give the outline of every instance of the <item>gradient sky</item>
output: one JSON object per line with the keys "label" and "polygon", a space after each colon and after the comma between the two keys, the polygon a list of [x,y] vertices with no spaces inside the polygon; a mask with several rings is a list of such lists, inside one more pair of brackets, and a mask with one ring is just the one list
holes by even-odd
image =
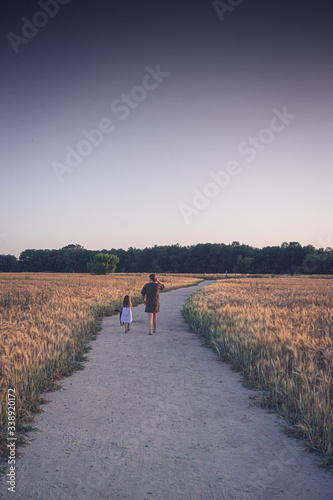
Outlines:
{"label": "gradient sky", "polygon": [[[17,255],[26,248],[58,248],[73,243],[92,249],[138,247],[178,243],[185,245],[207,242],[230,243],[235,240],[258,247],[294,241],[319,247],[333,246],[332,207],[333,72],[332,59],[333,35],[332,26],[333,8],[329,2],[243,0],[221,20],[211,1],[131,1],[122,2],[65,0],[54,17],[35,15],[42,9],[37,1],[5,0],[2,6],[1,46],[1,192],[0,253]],[[85,137],[82,131],[96,129],[105,118],[112,120],[113,128],[72,171],[63,173],[60,181],[53,168],[54,161],[66,166],[66,147],[76,148]],[[193,204],[194,193],[203,192],[211,181],[210,172],[225,171],[229,161],[238,162],[240,173],[231,177],[229,185],[215,189],[215,197],[201,203],[206,207],[199,210]],[[23,18],[47,24],[23,43],[10,41],[7,33],[23,36]],[[144,96],[141,88],[149,66],[153,70],[158,66],[168,75]],[[112,110],[112,103],[133,91],[141,99],[128,115]],[[267,131],[276,110],[284,110],[295,117],[278,132]],[[253,161],[249,161],[249,137],[263,137]],[[184,205],[193,212],[186,223],[180,209]]]}

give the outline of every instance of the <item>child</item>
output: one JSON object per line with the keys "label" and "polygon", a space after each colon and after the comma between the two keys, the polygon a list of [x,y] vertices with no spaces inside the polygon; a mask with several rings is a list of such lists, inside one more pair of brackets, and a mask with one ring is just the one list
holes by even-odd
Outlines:
{"label": "child", "polygon": [[123,300],[122,308],[121,320],[125,325],[125,333],[126,333],[130,330],[129,326],[132,321],[132,307],[131,300],[129,295],[126,295]]}

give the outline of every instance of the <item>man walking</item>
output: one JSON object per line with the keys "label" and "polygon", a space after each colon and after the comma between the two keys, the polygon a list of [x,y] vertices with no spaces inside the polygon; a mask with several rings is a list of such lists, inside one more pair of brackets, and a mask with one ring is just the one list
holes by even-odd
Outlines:
{"label": "man walking", "polygon": [[165,288],[164,284],[161,283],[157,278],[155,274],[150,274],[149,278],[149,282],[144,285],[141,292],[143,299],[144,303],[146,306],[145,310],[148,314],[149,330],[149,336],[156,332],[157,322],[157,314],[159,311],[159,292]]}

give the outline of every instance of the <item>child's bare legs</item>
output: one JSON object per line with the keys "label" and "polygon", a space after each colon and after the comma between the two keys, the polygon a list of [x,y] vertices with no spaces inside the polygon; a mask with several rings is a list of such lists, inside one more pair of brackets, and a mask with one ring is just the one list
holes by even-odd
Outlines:
{"label": "child's bare legs", "polygon": [[153,331],[156,332],[157,322],[157,313],[148,313],[149,332],[150,335],[152,335]]}
{"label": "child's bare legs", "polygon": [[129,325],[129,323],[125,323],[125,332],[126,334],[129,330],[130,323]]}

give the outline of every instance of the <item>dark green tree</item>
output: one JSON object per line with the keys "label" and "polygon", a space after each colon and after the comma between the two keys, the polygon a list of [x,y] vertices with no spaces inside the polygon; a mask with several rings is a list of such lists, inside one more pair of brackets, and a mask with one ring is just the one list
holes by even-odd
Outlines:
{"label": "dark green tree", "polygon": [[234,274],[235,273],[244,274],[248,274],[253,272],[254,271],[253,267],[254,259],[250,257],[242,257],[240,254],[237,259],[237,261],[233,269]]}
{"label": "dark green tree", "polygon": [[13,255],[0,255],[0,272],[16,272],[18,269],[18,262],[17,258]]}
{"label": "dark green tree", "polygon": [[93,274],[106,275],[114,272],[117,265],[120,259],[115,255],[107,253],[98,253],[94,255],[94,256],[91,262],[89,262],[87,267],[89,272]]}

